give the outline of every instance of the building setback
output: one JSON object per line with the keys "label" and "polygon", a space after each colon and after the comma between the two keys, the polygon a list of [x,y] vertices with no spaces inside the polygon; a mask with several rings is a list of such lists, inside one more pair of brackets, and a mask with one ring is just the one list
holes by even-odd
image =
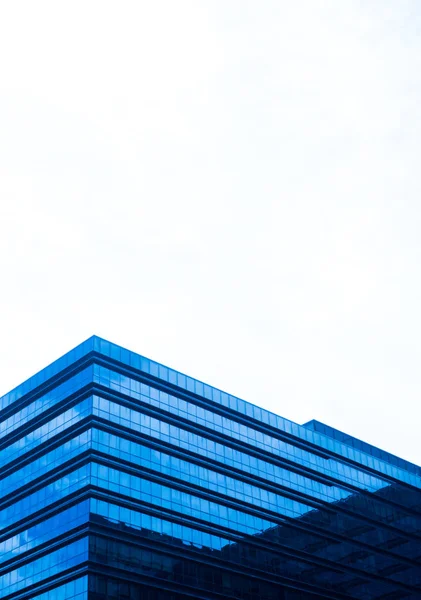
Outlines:
{"label": "building setback", "polygon": [[372,600],[421,599],[421,468],[313,420],[301,426],[94,336],[0,399],[0,597],[4,600],[166,600],[199,599],[280,600],[353,599]]}

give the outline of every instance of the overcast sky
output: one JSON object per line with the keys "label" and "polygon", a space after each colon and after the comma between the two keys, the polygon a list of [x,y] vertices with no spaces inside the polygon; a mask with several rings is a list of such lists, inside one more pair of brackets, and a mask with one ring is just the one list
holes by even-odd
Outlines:
{"label": "overcast sky", "polygon": [[421,5],[418,0],[163,0],[58,2],[2,0],[0,14],[0,395],[94,333],[301,423],[315,418],[421,464],[420,429],[421,407]]}

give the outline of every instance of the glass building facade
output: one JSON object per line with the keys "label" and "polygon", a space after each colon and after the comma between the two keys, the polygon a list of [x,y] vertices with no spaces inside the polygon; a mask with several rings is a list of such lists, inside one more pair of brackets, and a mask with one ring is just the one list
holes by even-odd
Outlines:
{"label": "glass building facade", "polygon": [[118,600],[180,600],[189,598],[253,600],[380,599],[421,599],[421,468],[313,420],[301,426],[94,336],[0,399],[0,598],[7,600]]}

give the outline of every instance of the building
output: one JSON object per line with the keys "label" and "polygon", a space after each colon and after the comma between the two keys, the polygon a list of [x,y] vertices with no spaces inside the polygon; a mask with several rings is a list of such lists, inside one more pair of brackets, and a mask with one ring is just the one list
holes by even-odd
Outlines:
{"label": "building", "polygon": [[395,599],[421,599],[421,468],[314,421],[300,426],[94,336],[0,399],[0,598],[7,600],[121,600],[238,599],[242,600]]}

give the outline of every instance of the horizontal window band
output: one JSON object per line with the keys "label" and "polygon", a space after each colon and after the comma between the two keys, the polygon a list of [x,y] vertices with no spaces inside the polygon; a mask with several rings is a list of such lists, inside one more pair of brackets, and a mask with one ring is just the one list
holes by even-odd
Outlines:
{"label": "horizontal window band", "polygon": [[[181,598],[191,597],[195,599],[200,598],[204,600],[227,600],[231,598],[238,600],[238,596],[230,596],[225,593],[219,593],[179,583],[173,583],[167,580],[157,578],[143,574],[138,576],[132,571],[126,570],[91,562],[89,565],[89,573],[100,576],[111,577],[127,582],[153,587],[167,591],[181,594]],[[351,596],[336,592],[329,593],[328,590],[307,585],[299,581],[286,578],[280,578],[277,584],[296,591],[301,591],[314,594],[314,600],[328,599],[331,600],[355,600]]]}
{"label": "horizontal window band", "polygon": [[[66,380],[91,364],[97,364],[109,368],[123,375],[128,376],[162,391],[169,392],[189,402],[211,409],[217,414],[234,418],[238,422],[247,425],[253,424],[253,427],[260,431],[274,436],[281,440],[285,440],[301,448],[327,459],[334,458],[364,471],[381,477],[389,481],[396,481],[408,486],[400,478],[395,478],[343,455],[332,450],[322,449],[317,445],[306,440],[302,440],[291,434],[269,424],[265,424],[249,415],[245,416],[240,412],[224,406],[191,391],[186,390],[174,384],[139,370],[122,362],[95,351],[91,351],[50,378],[45,382],[18,400],[5,407],[1,412],[1,417],[6,418]],[[381,458],[359,451],[373,458],[383,462]],[[405,471],[404,465],[394,465],[399,469]]]}
{"label": "horizontal window band", "polygon": [[[273,521],[278,522],[280,518],[282,522],[296,523],[296,520],[289,517],[280,517],[278,513],[267,511],[264,512],[257,508],[257,515],[255,507],[250,507],[250,505],[244,502],[236,500],[234,503],[226,496],[207,492],[203,493],[203,488],[192,488],[191,484],[189,487],[181,486],[181,489],[189,494],[196,489],[196,495],[208,499],[219,502],[221,505],[230,506],[235,509],[264,518],[269,518]],[[128,469],[120,466],[122,463],[115,461],[110,461],[109,456],[99,456],[103,459],[96,462],[102,463],[108,466],[116,467],[121,471],[133,473],[137,475],[140,471],[131,467]],[[147,471],[142,472],[147,475],[147,479],[161,483],[168,483],[168,478],[164,479],[160,476],[156,476],[155,472],[151,473]],[[172,483],[171,487],[175,489],[180,489],[180,485],[177,485],[178,481]],[[306,525],[308,530],[318,531],[314,527]],[[89,453],[89,460],[95,457],[93,453]],[[399,536],[408,538],[404,536],[399,530]],[[73,468],[78,465],[71,464]],[[374,553],[376,548],[372,546]]]}
{"label": "horizontal window band", "polygon": [[56,467],[47,473],[42,474],[34,480],[12,492],[3,498],[0,502],[0,511],[18,501],[50,484],[71,472],[91,462],[92,460],[93,453],[91,449],[86,449],[76,459],[74,458]]}
{"label": "horizontal window band", "polygon": [[[142,434],[142,439],[148,440],[148,445],[157,448],[161,446],[165,448],[169,448],[171,453],[175,456],[188,456],[190,461],[201,465],[210,464],[216,467],[219,472],[226,474],[235,473],[237,478],[245,482],[259,482],[260,488],[273,491],[281,490],[283,495],[291,499],[299,500],[303,500],[308,504],[314,507],[319,508],[325,505],[327,510],[332,510],[329,501],[325,501],[319,498],[315,498],[302,492],[275,482],[269,481],[258,475],[252,474],[244,475],[244,472],[239,469],[235,470],[235,467],[228,467],[207,457],[205,462],[198,462],[197,456],[184,448],[173,449],[172,445]],[[354,487],[353,491],[370,499],[374,499],[381,504],[390,506],[401,512],[419,517],[419,513],[414,511],[409,508],[393,502],[388,499]],[[47,441],[43,443],[43,448],[46,453],[48,451],[66,440],[71,438],[71,431],[83,431],[88,428],[88,417],[85,424],[85,420],[73,425],[68,434],[64,431],[54,437],[50,446]],[[92,417],[90,422],[93,424],[101,422],[110,431],[126,431],[126,438],[134,439],[134,437],[141,437],[133,431],[135,430],[96,417]],[[348,489],[351,487],[341,482],[338,486],[342,489]],[[24,459],[28,462],[36,458],[30,454]],[[348,510],[346,513],[352,516],[358,514]],[[247,450],[246,454],[252,455],[247,445]],[[205,431],[206,439],[212,438]],[[323,484],[331,485],[332,484],[323,480]],[[274,460],[270,460],[271,464],[276,464]],[[189,427],[189,429],[194,432],[194,428]],[[235,444],[228,444],[232,448]],[[179,427],[180,423],[174,421]],[[169,418],[164,421],[169,423]],[[19,463],[13,462],[15,466]],[[155,414],[152,410],[150,414]],[[245,451],[242,447],[240,451]],[[43,450],[39,450],[40,455]],[[358,518],[362,518],[361,513]],[[310,475],[306,472],[306,476]]]}
{"label": "horizontal window band", "polygon": [[55,588],[66,583],[74,580],[84,575],[88,574],[89,561],[85,561],[84,563],[80,563],[76,568],[73,567],[27,587],[12,594],[3,597],[2,600],[37,600],[37,596],[40,594]]}
{"label": "horizontal window band", "polygon": [[97,355],[94,360],[95,364],[109,368],[122,375],[135,379],[140,382],[180,398],[186,401],[210,410],[216,414],[231,418],[236,421],[249,427],[251,426],[257,430],[271,435],[281,440],[287,439],[289,443],[293,443],[296,446],[311,452],[323,458],[329,459],[331,456],[329,452],[313,444],[306,442],[279,429],[268,424],[262,424],[261,422],[209,399],[179,387],[154,376],[135,369],[108,357],[104,359],[104,355]]}
{"label": "horizontal window band", "polygon": [[[55,507],[55,511],[61,510],[66,506],[76,503],[90,496],[109,502],[109,501],[116,502],[121,506],[126,506],[131,509],[139,510],[143,512],[148,512],[148,507],[140,502],[136,502],[131,499],[128,503],[126,496],[119,497],[115,492],[106,493],[102,490],[98,488],[92,488],[81,491],[72,498],[66,498],[66,502],[61,502],[61,506]],[[195,526],[202,525],[201,529],[206,530],[214,534],[232,537],[246,539],[252,541],[254,536],[245,534],[239,536],[238,532],[229,531],[219,526],[213,526],[210,531],[209,523],[203,522],[198,522]],[[160,517],[164,517],[181,524],[186,524],[186,515],[177,515],[166,509],[159,509],[159,512],[155,507],[150,506],[149,514]],[[389,556],[391,559],[400,561],[412,565],[414,561],[407,561],[403,558],[386,551],[380,551],[374,547],[356,542],[352,544],[357,547],[363,547],[373,553]],[[318,534],[323,540],[328,539],[336,541],[350,542],[346,538],[337,540],[339,536],[327,536],[325,531],[324,534]],[[293,526],[293,528],[302,530],[303,532],[310,533],[309,528],[305,527],[298,528]],[[192,524],[193,519],[189,517],[187,523]],[[274,545],[273,550],[276,550]]]}
{"label": "horizontal window band", "polygon": [[93,384],[87,384],[78,390],[70,394],[38,415],[24,423],[19,427],[0,440],[0,451],[7,447],[34,430],[58,416],[70,408],[87,399],[92,395]]}
{"label": "horizontal window band", "polygon": [[[121,425],[113,423],[97,417],[92,417],[89,422],[93,424],[100,423],[111,432],[126,432],[125,438],[132,439],[140,438],[146,440],[150,447],[159,448],[159,447],[168,448],[171,454],[175,456],[188,456],[190,461],[200,465],[209,464],[216,467],[220,472],[226,474],[235,473],[238,478],[246,482],[258,482],[263,489],[272,490],[282,490],[283,496],[298,500],[303,499],[309,504],[316,507],[325,506],[330,510],[330,502],[319,499],[313,497],[291,487],[286,487],[279,483],[269,481],[255,474],[245,474],[239,469],[235,470],[235,467],[228,467],[222,463],[213,460],[209,458],[198,460],[197,454],[191,453],[186,448],[175,448],[171,445],[143,434],[136,433],[133,429],[125,428]],[[400,511],[410,515],[419,515],[406,507],[389,501],[381,497],[377,498],[372,492],[367,492],[362,494],[370,499],[374,498],[378,502],[394,507]],[[56,441],[54,437],[51,446],[45,441],[44,451],[46,452],[71,438],[70,429],[68,436],[65,430],[58,435]],[[88,428],[88,418],[86,418],[86,425],[84,420],[72,426],[74,432],[83,431]],[[27,463],[32,458],[30,454],[26,459]],[[342,490],[346,486],[340,486]]]}
{"label": "horizontal window band", "polygon": [[92,493],[92,486],[87,485],[82,488],[71,493],[43,508],[20,520],[15,522],[10,526],[4,529],[0,537],[0,542],[1,542],[27,529],[36,525],[77,504],[89,499]]}
{"label": "horizontal window band", "polygon": [[[236,412],[231,410],[230,412],[236,415],[235,421],[239,423],[243,422],[246,426],[250,426],[250,419],[242,419],[241,413]],[[310,445],[306,444],[298,446],[294,443],[292,444],[298,448],[299,447],[313,454],[315,454],[313,447]],[[215,403],[207,400],[203,398],[203,406],[207,408],[210,406],[213,408]],[[275,437],[281,441],[285,441],[283,435],[280,435],[280,430],[274,429],[276,433]],[[356,467],[362,472],[366,472],[368,470],[366,468],[360,465],[360,463],[356,463]],[[260,423],[257,424],[260,426],[255,429],[264,432],[268,431],[266,425],[262,428]],[[348,460],[344,460],[341,456],[339,460],[345,464],[352,463]],[[385,474],[380,474],[381,479],[387,480],[388,478]],[[378,478],[379,475],[378,471],[369,469],[369,471],[375,473]],[[92,360],[92,364],[101,364],[101,361],[96,361]],[[291,467],[294,468],[295,463],[291,460]],[[323,458],[330,458],[330,456],[323,454]],[[12,431],[10,435],[12,435],[16,432]],[[225,413],[224,411],[221,414],[222,417]],[[187,400],[190,395],[186,395]],[[218,414],[218,411],[212,411]],[[326,480],[325,479],[325,484],[328,484]],[[291,443],[289,439],[287,440]],[[402,483],[399,479],[398,481]],[[316,451],[316,455],[318,454]]]}
{"label": "horizontal window band", "polygon": [[[18,465],[22,467],[63,444],[74,437],[92,428],[114,434],[122,438],[137,442],[141,441],[144,445],[156,450],[164,450],[177,457],[206,468],[210,467],[227,476],[232,476],[241,481],[252,484],[258,484],[262,489],[281,494],[287,498],[295,500],[304,500],[312,506],[318,508],[324,505],[322,501],[304,493],[271,481],[254,474],[247,473],[237,468],[225,465],[221,462],[208,458],[202,458],[196,453],[191,452],[184,448],[180,448],[141,433],[137,433],[130,429],[95,416],[87,418],[73,426],[71,431],[66,430],[54,437],[50,445],[47,440],[34,456],[25,457],[25,461]],[[51,474],[61,467],[57,467],[48,473]],[[8,475],[9,470],[3,474]],[[329,508],[329,502],[325,505]]]}
{"label": "horizontal window band", "polygon": [[[348,481],[344,481],[326,473],[322,473],[304,465],[298,464],[291,459],[281,457],[243,441],[229,437],[179,416],[174,417],[169,412],[134,399],[120,392],[101,386],[95,394],[103,398],[128,408],[159,419],[171,425],[179,427],[198,435],[202,436],[233,449],[238,450],[277,466],[306,477],[324,485],[337,487],[349,491],[371,497],[373,492],[354,485]],[[411,486],[405,486],[405,490],[420,494],[420,512],[384,498],[379,497],[379,502],[399,507],[413,515],[421,515],[421,491]],[[384,476],[376,473],[376,477],[386,481]],[[403,482],[393,480],[400,486]],[[359,467],[359,471],[364,472],[363,468]]]}
{"label": "horizontal window band", "polygon": [[[164,507],[157,508],[143,500],[139,500],[122,495],[117,492],[94,487],[92,497],[108,503],[118,504],[119,506],[168,520],[181,525],[193,526],[198,529],[211,534],[229,538],[235,541],[246,541],[254,544],[259,536],[264,534],[254,534],[242,532],[189,515],[184,514]],[[322,541],[337,544],[343,543],[374,555],[380,554],[393,560],[402,562],[411,566],[420,567],[419,561],[411,559],[360,541],[322,530],[314,530],[307,526],[294,522],[279,522],[278,526],[288,528],[299,533],[314,535]],[[265,540],[265,547],[282,548],[288,547],[270,540]],[[309,553],[304,553],[308,556],[315,556]]]}
{"label": "horizontal window band", "polygon": [[[298,531],[308,534],[314,535],[322,540],[329,540],[333,542],[350,544],[356,548],[363,549],[373,554],[379,554],[388,557],[393,560],[402,561],[413,566],[420,566],[415,562],[411,561],[411,559],[407,560],[403,557],[394,553],[377,547],[367,543],[356,540],[350,541],[348,537],[315,527],[306,524],[298,523],[293,519],[288,519],[282,520],[276,515],[272,516],[271,521],[276,522],[281,526],[285,524]],[[97,487],[95,495],[104,501],[109,501],[110,496],[121,505],[126,501],[127,497],[116,492],[106,492]],[[258,517],[262,518],[261,514],[255,511],[250,508],[232,504],[230,507]],[[164,510],[169,519],[173,520],[172,515],[176,514],[181,518],[186,518],[185,514],[168,509],[160,509],[159,510],[164,514]],[[141,501],[139,500],[137,505],[143,511],[148,504],[145,500]],[[227,536],[226,529],[224,531],[221,525],[217,525],[222,536]],[[194,522],[200,522],[201,519],[195,518]],[[227,506],[227,503],[220,502],[222,506]],[[153,509],[154,505],[148,505]],[[251,534],[246,534],[240,533],[243,535],[253,535]],[[135,501],[131,499],[133,505]],[[206,520],[201,522],[206,524]]]}
{"label": "horizontal window band", "polygon": [[[278,578],[283,576],[266,571],[242,565],[233,561],[228,561],[224,556],[218,557],[216,550],[214,555],[201,553],[190,546],[180,547],[172,545],[168,542],[138,537],[135,532],[131,533],[126,529],[123,531],[111,526],[92,523],[90,529],[91,535],[98,535],[104,538],[122,542],[126,542],[130,545],[149,550],[155,550],[163,554],[169,554],[175,557],[184,557],[219,567],[225,560],[227,565],[232,566],[246,575],[250,568],[254,569],[257,575],[268,573]],[[355,567],[320,558],[304,553],[296,552],[289,547],[275,548],[262,543],[254,544],[248,540],[239,542],[250,548],[275,554],[281,558],[295,559],[306,563],[311,567],[319,567],[329,571],[363,577],[372,581],[380,581],[386,583],[391,583],[390,579],[387,579],[381,575]],[[402,584],[398,581],[392,583],[410,591],[416,590],[413,586]]]}
{"label": "horizontal window band", "polygon": [[45,440],[22,456],[6,464],[4,468],[1,469],[0,474],[1,474],[0,481],[15,471],[40,458],[44,455],[62,445],[73,438],[92,428],[95,421],[95,418],[89,415],[79,421],[64,429],[49,439]]}
{"label": "horizontal window band", "polygon": [[[185,390],[176,385],[154,376],[138,370],[120,361],[101,354],[94,353],[94,361],[97,365],[112,369],[119,373],[171,394],[202,407],[210,409],[217,414],[231,418],[247,426],[251,426],[257,430],[292,444],[304,450],[326,459],[333,458],[370,474],[383,478],[387,481],[396,482],[412,487],[401,479],[395,478],[343,455],[332,450],[325,449],[311,442],[301,439],[278,428],[262,422],[240,412],[224,406],[191,391]],[[381,463],[385,461],[361,450],[358,451],[377,460]],[[403,466],[393,465],[398,469],[406,472]],[[416,475],[411,471],[407,472]]]}
{"label": "horizontal window band", "polygon": [[[236,507],[233,505],[242,506],[241,510],[247,507],[249,512],[256,510],[260,518],[273,520],[278,519],[284,522],[293,522],[298,519],[283,515],[280,517],[279,513],[269,509],[257,508],[242,500],[238,499],[232,500],[228,495],[213,491],[209,491],[204,488],[192,483],[185,484],[181,483],[179,479],[173,478],[166,474],[159,474],[159,472],[151,470],[146,467],[132,467],[133,463],[129,463],[120,458],[116,459],[108,456],[97,451],[93,451],[94,461],[105,466],[125,471],[126,473],[139,476],[139,474],[145,475],[148,480],[163,484],[167,483],[170,487],[205,498],[209,500],[213,498],[227,506]],[[314,508],[319,509],[325,509],[332,514],[342,513],[357,519],[371,525],[374,529],[380,526],[384,529],[407,539],[421,542],[421,536],[404,531],[381,521],[372,519],[346,510],[342,507],[340,511],[328,506],[314,504]]]}
{"label": "horizontal window band", "polygon": [[[170,412],[135,399],[114,390],[95,384],[93,390],[93,394],[146,415],[157,418],[171,425],[175,425],[193,433],[206,437],[209,439],[227,446],[233,449],[242,451],[278,466],[282,465],[289,468],[293,472],[304,475],[312,479],[325,485],[337,485],[332,477],[307,468],[292,461],[284,458],[279,457],[274,454],[240,440],[227,436],[220,432],[215,431],[202,425],[178,416],[173,416]],[[350,489],[360,490],[360,488],[348,485]]]}
{"label": "horizontal window band", "polygon": [[94,363],[94,352],[90,352],[56,374],[29,392],[0,411],[0,417],[2,421],[24,408],[47,393],[68,380]]}
{"label": "horizontal window band", "polygon": [[60,535],[55,538],[40,545],[0,565],[0,576],[1,576],[8,572],[19,568],[31,562],[65,546],[88,535],[90,530],[89,523],[89,519],[85,524],[71,529],[67,532]]}
{"label": "horizontal window band", "polygon": [[[97,427],[111,434],[115,434],[132,441],[144,440],[149,447],[159,450],[164,449],[174,456],[182,458],[187,457],[190,462],[202,466],[210,465],[222,474],[228,475],[233,474],[237,478],[245,482],[251,483],[256,482],[264,489],[272,491],[281,490],[283,495],[292,499],[301,500],[312,502],[312,506],[328,506],[339,500],[332,501],[332,502],[315,497],[298,490],[273,481],[256,474],[244,471],[240,469],[208,457],[202,458],[196,453],[185,448],[163,441],[156,437],[152,437],[117,423],[95,416],[92,421]],[[374,492],[370,492],[339,483],[336,487],[367,498],[373,499],[381,505],[392,507],[408,515],[421,519],[421,513],[415,511],[408,507],[396,503],[386,498],[377,496]],[[317,480],[305,473],[300,474],[329,487],[334,487],[331,481],[327,482],[323,481],[319,478]],[[285,465],[278,464],[273,461],[268,461],[263,457],[254,457],[280,468],[290,469]],[[230,444],[231,448],[249,455],[253,455],[249,452],[235,448]],[[210,435],[205,437],[210,440]]]}
{"label": "horizontal window band", "polygon": [[[185,484],[176,479],[145,468],[134,467],[133,464],[125,461],[112,459],[108,456],[91,450],[86,450],[77,460],[57,468],[56,472],[46,480],[42,476],[39,481],[28,484],[31,488],[27,489],[18,496],[8,500],[8,504],[14,503],[22,497],[39,489],[59,478],[91,462],[95,462],[136,476],[143,475],[149,480],[162,484],[166,484],[175,489],[207,499],[261,518],[277,522],[286,522],[295,523],[297,519],[286,516],[281,516],[276,512],[266,509],[257,508],[242,500],[233,500],[227,496],[214,491],[210,492],[204,488],[191,484]],[[419,540],[418,536],[414,536],[383,523],[365,519],[377,528],[381,524],[384,528],[408,540],[412,539]],[[306,525],[308,530],[325,532],[325,530]],[[332,507],[329,512],[337,513]],[[354,513],[349,513],[351,517],[355,517]],[[362,517],[357,519],[363,521]]]}

